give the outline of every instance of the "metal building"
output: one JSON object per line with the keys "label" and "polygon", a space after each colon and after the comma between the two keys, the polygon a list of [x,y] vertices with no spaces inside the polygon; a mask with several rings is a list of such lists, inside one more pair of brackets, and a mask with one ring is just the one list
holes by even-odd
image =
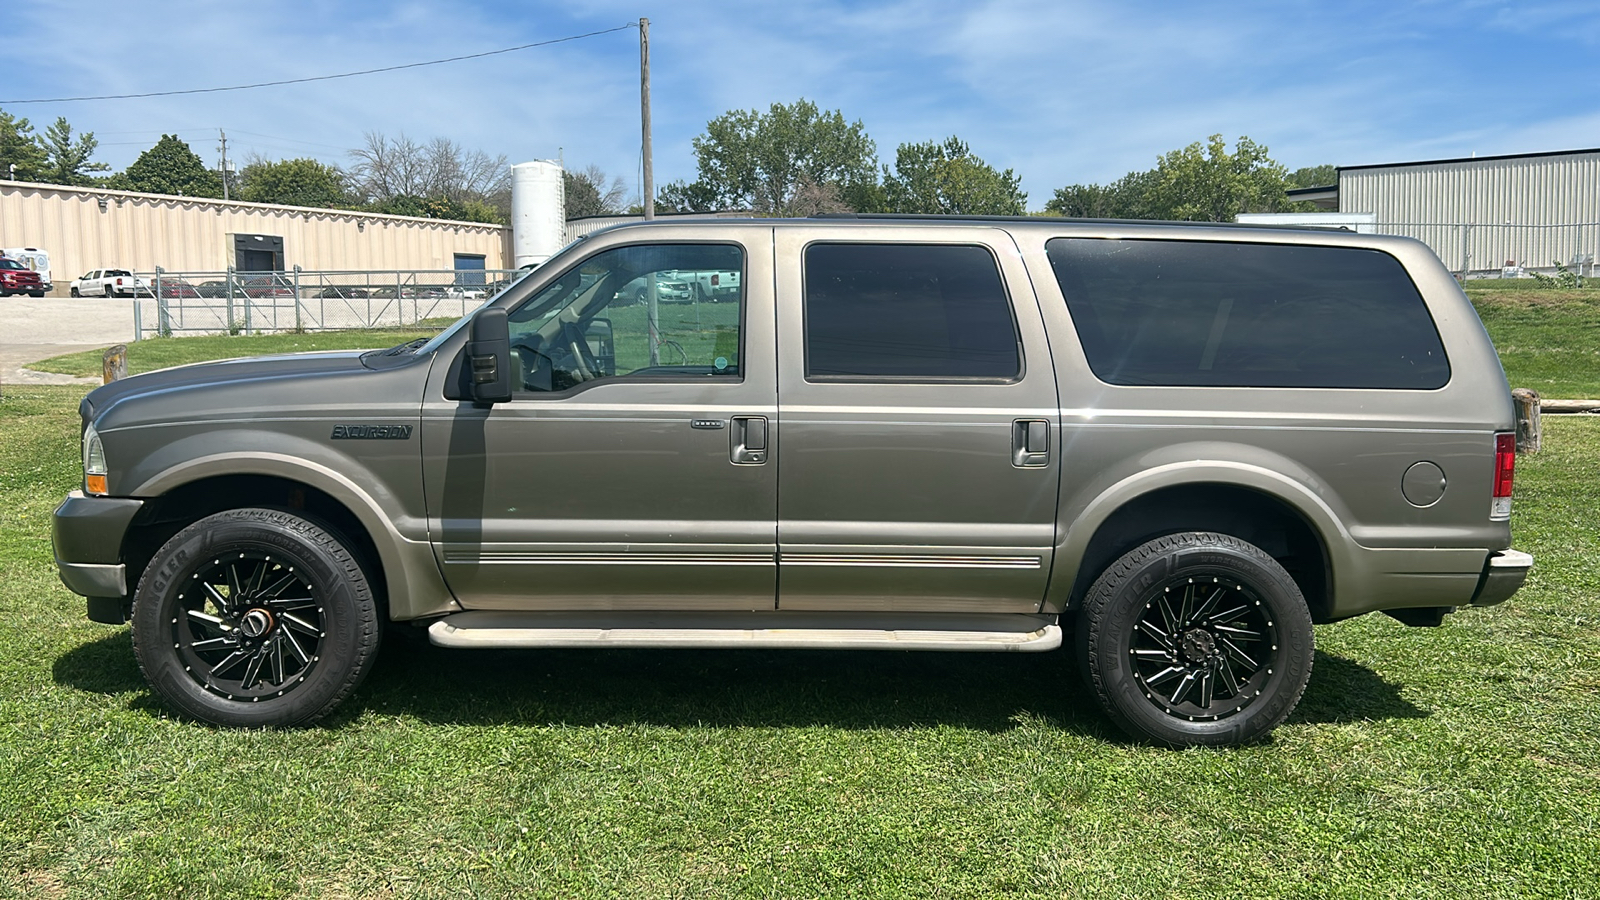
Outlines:
{"label": "metal building", "polygon": [[65,294],[68,281],[93,268],[113,267],[149,273],[159,266],[168,271],[285,270],[297,266],[310,270],[504,269],[511,260],[511,228],[499,225],[387,215],[335,209],[318,209],[0,180],[0,246],[36,247],[48,251],[57,294]]}
{"label": "metal building", "polygon": [[1292,193],[1296,198],[1327,202],[1335,199],[1340,213],[1373,213],[1377,232],[1416,237],[1429,245],[1452,270],[1471,276],[1497,273],[1509,262],[1548,273],[1559,263],[1589,276],[1600,253],[1600,149],[1339,167],[1336,194],[1318,188]]}

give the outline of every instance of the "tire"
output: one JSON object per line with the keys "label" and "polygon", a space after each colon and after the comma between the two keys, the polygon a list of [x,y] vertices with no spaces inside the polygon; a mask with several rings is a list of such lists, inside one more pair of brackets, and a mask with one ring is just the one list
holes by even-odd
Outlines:
{"label": "tire", "polygon": [[323,527],[288,512],[249,507],[215,514],[180,531],[157,552],[141,578],[132,607],[133,648],[146,681],[171,708],[192,719],[225,727],[288,727],[308,724],[328,714],[358,686],[368,672],[381,643],[382,621],[368,580],[355,556]]}
{"label": "tire", "polygon": [[106,298],[111,298],[115,296],[113,289],[110,285],[103,286],[103,293]]}
{"label": "tire", "polygon": [[1098,576],[1079,611],[1076,633],[1080,664],[1109,717],[1134,738],[1171,747],[1244,745],[1264,738],[1292,712],[1306,687],[1312,667],[1314,634],[1308,607],[1297,585],[1279,563],[1256,546],[1231,536],[1206,532],[1188,532],[1153,539],[1124,555]]}
{"label": "tire", "polygon": [[33,291],[29,292],[29,296],[35,298],[43,298],[46,294],[42,291]]}
{"label": "tire", "polygon": [[70,287],[70,296],[73,298],[78,298],[81,296],[78,287]]}

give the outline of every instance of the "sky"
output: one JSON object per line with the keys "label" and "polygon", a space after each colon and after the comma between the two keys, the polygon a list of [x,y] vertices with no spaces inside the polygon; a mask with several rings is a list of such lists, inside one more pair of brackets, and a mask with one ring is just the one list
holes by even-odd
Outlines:
{"label": "sky", "polygon": [[564,0],[451,0],[215,2],[211,0],[0,0],[8,39],[0,43],[0,109],[43,127],[59,116],[101,141],[96,158],[120,170],[166,133],[176,133],[215,166],[218,129],[227,131],[231,159],[311,157],[342,165],[369,132],[426,142],[440,135],[510,161],[562,158],[570,170],[595,165],[637,190],[641,156],[637,29],[448,64],[295,85],[140,99],[23,103],[27,100],[208,88],[327,75],[478,53],[650,20],[654,168],[656,185],[696,175],[691,141],[718,114],[804,99],[863,123],[886,163],[900,144],[959,136],[989,164],[1018,173],[1034,210],[1065,184],[1106,182],[1153,166],[1160,155],[1219,133],[1230,141],[1247,134],[1289,169],[1322,164],[1351,165],[1600,147],[1600,2],[1470,0],[1147,2],[1143,0],[925,0],[875,3],[838,0]]}

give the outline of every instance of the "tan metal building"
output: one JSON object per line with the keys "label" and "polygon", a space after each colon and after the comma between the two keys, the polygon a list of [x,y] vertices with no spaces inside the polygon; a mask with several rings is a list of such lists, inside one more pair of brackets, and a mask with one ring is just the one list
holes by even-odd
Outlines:
{"label": "tan metal building", "polygon": [[1497,272],[1509,261],[1549,272],[1557,262],[1589,272],[1600,253],[1600,148],[1570,151],[1339,167],[1336,193],[1317,188],[1295,198],[1326,202],[1335,198],[1340,213],[1373,213],[1377,232],[1412,236],[1426,242],[1452,270],[1477,274]]}
{"label": "tan metal building", "polygon": [[93,268],[114,267],[149,273],[159,266],[168,271],[209,272],[303,268],[309,270],[506,269],[511,258],[511,229],[500,225],[396,216],[343,210],[319,209],[0,180],[0,247],[33,247],[48,251],[57,295],[66,293],[68,281]]}

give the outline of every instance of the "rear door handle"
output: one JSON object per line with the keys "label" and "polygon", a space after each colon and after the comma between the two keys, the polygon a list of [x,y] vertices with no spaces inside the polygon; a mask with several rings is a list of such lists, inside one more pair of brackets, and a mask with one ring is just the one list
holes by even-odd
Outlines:
{"label": "rear door handle", "polygon": [[1048,465],[1050,454],[1050,424],[1049,420],[1020,419],[1013,422],[1012,433],[1012,462],[1015,467],[1044,467]]}
{"label": "rear door handle", "polygon": [[757,416],[741,416],[732,418],[733,426],[730,433],[731,461],[736,464],[747,465],[761,465],[767,461],[767,418]]}

